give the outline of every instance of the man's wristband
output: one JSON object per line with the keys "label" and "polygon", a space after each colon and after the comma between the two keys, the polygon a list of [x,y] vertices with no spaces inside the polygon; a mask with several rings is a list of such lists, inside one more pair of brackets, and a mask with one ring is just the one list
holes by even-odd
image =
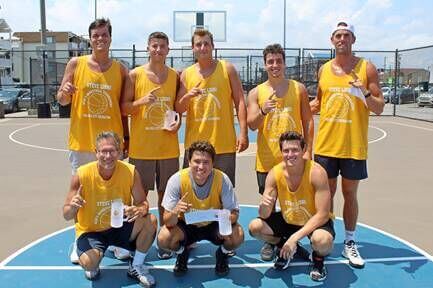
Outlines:
{"label": "man's wristband", "polygon": [[367,93],[364,94],[364,97],[367,98],[371,96],[371,92],[367,90]]}
{"label": "man's wristband", "polygon": [[266,116],[266,112],[265,114],[262,108],[263,107],[260,107],[260,113],[264,116]]}

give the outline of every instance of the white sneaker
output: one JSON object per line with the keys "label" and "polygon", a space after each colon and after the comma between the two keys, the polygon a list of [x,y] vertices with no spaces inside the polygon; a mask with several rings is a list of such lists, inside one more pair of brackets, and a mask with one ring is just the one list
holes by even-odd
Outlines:
{"label": "white sneaker", "polygon": [[127,274],[128,276],[139,281],[142,286],[146,287],[150,287],[154,285],[155,281],[154,277],[150,274],[148,267],[143,264],[141,265],[132,265],[132,261],[131,260]]}
{"label": "white sneaker", "polygon": [[363,268],[365,264],[365,262],[362,258],[358,251],[356,243],[352,240],[351,240],[347,242],[345,240],[344,244],[344,248],[342,252],[342,256],[348,259],[351,266],[357,268]]}
{"label": "white sneaker", "polygon": [[85,270],[84,272],[85,276],[87,279],[92,281],[93,280],[97,280],[95,279],[99,278],[100,272],[99,266],[96,270]]}
{"label": "white sneaker", "polygon": [[71,263],[75,264],[79,264],[79,258],[77,252],[77,244],[75,240],[74,243],[72,245],[72,250],[70,255],[70,259]]}
{"label": "white sneaker", "polygon": [[125,260],[129,259],[131,255],[129,250],[119,247],[113,246],[109,246],[108,249],[109,251],[113,252],[114,256],[119,260]]}

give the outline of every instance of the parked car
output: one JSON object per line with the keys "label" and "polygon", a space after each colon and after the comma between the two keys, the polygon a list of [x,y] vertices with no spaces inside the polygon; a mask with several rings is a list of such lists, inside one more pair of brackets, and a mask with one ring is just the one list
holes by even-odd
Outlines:
{"label": "parked car", "polygon": [[416,103],[416,99],[417,97],[413,89],[409,88],[398,88],[395,96],[393,92],[391,95],[391,103],[394,104],[395,104]]}
{"label": "parked car", "polygon": [[[19,105],[20,109],[28,109],[35,108],[37,107],[37,103],[41,102],[45,102],[45,98],[43,85],[36,85],[31,87],[31,92],[27,95],[25,97],[21,97],[19,100]],[[56,88],[52,86],[50,86],[48,90],[46,101],[53,104],[56,103],[55,96],[56,92]]]}
{"label": "parked car", "polygon": [[19,98],[28,96],[29,92],[21,89],[15,89],[11,88],[9,89],[0,90],[0,102],[3,102],[5,112],[15,112],[19,111],[20,107],[19,106]]}
{"label": "parked car", "polygon": [[422,92],[420,96],[418,97],[417,102],[419,107],[428,106],[433,106],[433,87],[432,87],[426,92]]}
{"label": "parked car", "polygon": [[385,86],[381,88],[382,93],[384,98],[385,103],[388,103],[390,99],[392,94],[391,93],[393,90],[389,87]]}

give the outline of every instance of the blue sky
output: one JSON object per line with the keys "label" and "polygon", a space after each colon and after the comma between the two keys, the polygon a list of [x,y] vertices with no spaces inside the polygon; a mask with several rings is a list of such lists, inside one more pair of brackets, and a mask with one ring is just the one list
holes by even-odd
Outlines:
{"label": "blue sky", "polygon": [[[402,1],[383,0],[351,1],[287,0],[286,17],[286,47],[303,47],[330,48],[329,36],[332,28],[338,19],[348,19],[355,25],[357,40],[354,49],[381,50],[390,50],[433,45],[433,1]],[[173,39],[173,10],[223,10],[227,12],[227,43],[216,43],[217,47],[262,48],[270,43],[283,43],[283,0],[197,0],[159,0],[155,1],[133,0],[98,0],[98,16],[110,17],[113,27],[113,48],[130,48],[135,43],[138,49],[143,49],[148,34],[157,30],[164,31]],[[46,0],[47,28],[53,31],[70,31],[78,35],[87,34],[87,27],[94,17],[94,0]],[[39,0],[0,0],[0,17],[5,19],[14,31],[36,31],[40,29]],[[189,43],[171,43],[171,47],[181,47]]]}

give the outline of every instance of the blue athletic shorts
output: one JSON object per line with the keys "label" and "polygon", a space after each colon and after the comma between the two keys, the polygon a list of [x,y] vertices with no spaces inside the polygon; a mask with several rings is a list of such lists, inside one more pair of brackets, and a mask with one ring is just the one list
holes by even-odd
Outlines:
{"label": "blue athletic shorts", "polygon": [[367,160],[359,160],[347,158],[337,158],[319,155],[315,155],[314,161],[320,164],[326,171],[328,175],[328,178],[335,178],[339,175],[347,179],[352,180],[360,180],[368,178],[367,167]]}

